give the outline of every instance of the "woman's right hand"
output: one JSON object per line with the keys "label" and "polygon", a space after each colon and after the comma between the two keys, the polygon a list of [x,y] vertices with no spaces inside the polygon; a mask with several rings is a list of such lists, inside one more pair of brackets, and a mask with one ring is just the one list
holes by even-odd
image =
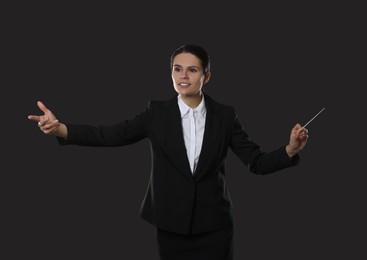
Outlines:
{"label": "woman's right hand", "polygon": [[37,104],[39,108],[44,114],[42,115],[30,115],[29,114],[28,119],[33,121],[38,122],[38,126],[43,133],[49,135],[54,135],[62,137],[66,139],[67,135],[66,127],[65,125],[60,123],[53,113],[40,101],[38,101]]}

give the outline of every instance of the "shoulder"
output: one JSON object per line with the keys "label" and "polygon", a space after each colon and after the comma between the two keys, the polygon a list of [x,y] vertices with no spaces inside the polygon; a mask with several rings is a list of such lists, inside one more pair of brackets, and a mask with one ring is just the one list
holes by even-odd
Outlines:
{"label": "shoulder", "polygon": [[208,109],[219,112],[220,111],[226,113],[234,114],[235,112],[235,110],[233,106],[231,105],[222,103],[216,100],[210,96],[206,94],[205,95],[205,103]]}

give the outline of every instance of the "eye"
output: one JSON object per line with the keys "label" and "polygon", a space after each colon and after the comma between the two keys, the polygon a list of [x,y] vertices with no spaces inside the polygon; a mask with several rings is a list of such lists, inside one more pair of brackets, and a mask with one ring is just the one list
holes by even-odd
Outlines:
{"label": "eye", "polygon": [[190,68],[190,72],[197,72],[197,69],[195,68]]}
{"label": "eye", "polygon": [[182,69],[180,67],[174,67],[174,71],[178,72]]}

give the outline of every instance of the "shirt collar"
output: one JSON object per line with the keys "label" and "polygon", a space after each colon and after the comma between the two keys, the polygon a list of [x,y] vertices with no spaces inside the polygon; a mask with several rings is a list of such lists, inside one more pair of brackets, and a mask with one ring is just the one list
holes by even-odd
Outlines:
{"label": "shirt collar", "polygon": [[[178,103],[181,115],[181,117],[187,116],[191,108],[182,100],[181,95],[178,95]],[[193,110],[200,114],[205,115],[206,111],[205,101],[204,99],[204,95],[202,95],[202,99],[199,105],[195,108]]]}

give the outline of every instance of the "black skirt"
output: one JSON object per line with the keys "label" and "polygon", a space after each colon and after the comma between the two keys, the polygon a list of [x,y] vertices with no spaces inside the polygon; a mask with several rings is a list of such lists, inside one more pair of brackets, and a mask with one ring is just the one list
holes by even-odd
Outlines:
{"label": "black skirt", "polygon": [[206,233],[184,235],[170,232],[159,229],[157,229],[156,234],[159,254],[162,260],[233,260],[233,227],[229,227],[217,231],[205,232]]}

